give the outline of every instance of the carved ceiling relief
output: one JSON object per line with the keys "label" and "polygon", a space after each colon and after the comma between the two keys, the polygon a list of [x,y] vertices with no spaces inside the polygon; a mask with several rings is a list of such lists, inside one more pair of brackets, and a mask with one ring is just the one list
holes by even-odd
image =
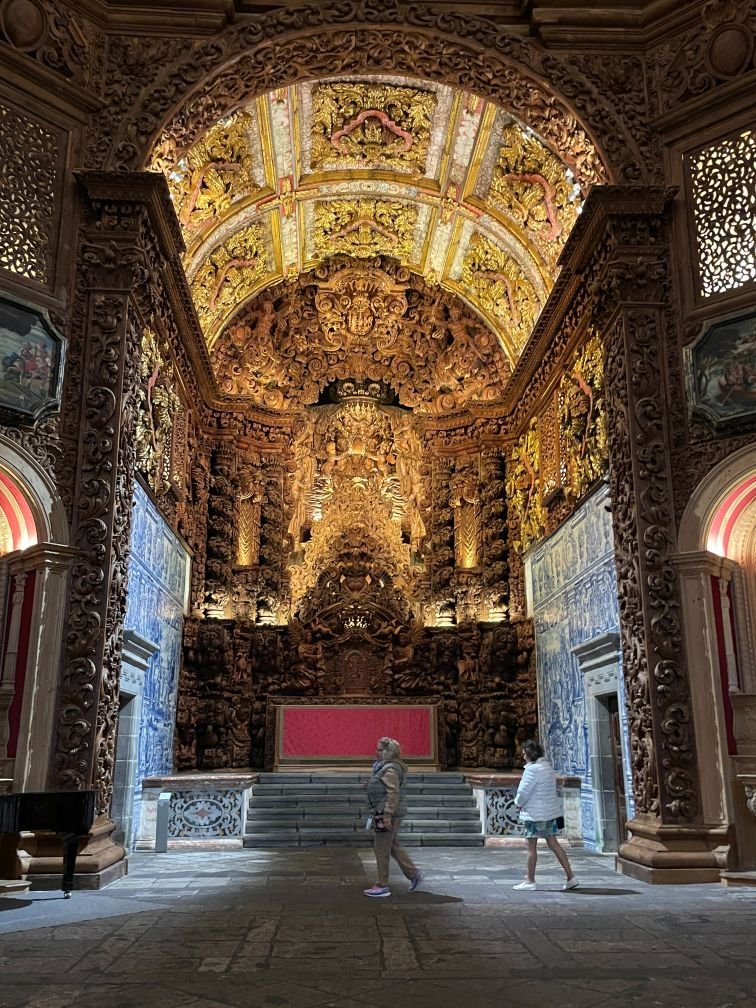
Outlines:
{"label": "carved ceiling relief", "polygon": [[[572,119],[562,133],[558,156],[553,136],[543,139],[517,119],[523,108],[504,109],[463,89],[428,81],[419,82],[391,76],[309,82],[274,89],[239,106],[239,91],[222,118],[223,99],[213,104],[218,116],[208,123],[204,107],[186,112],[205,131],[189,135],[185,129],[167,128],[153,149],[150,165],[166,175],[184,232],[187,273],[200,281],[193,294],[209,346],[213,344],[227,316],[214,310],[228,262],[249,276],[236,306],[253,293],[292,278],[338,254],[363,259],[389,254],[424,277],[459,294],[491,325],[515,362],[533,319],[523,282],[533,285],[540,306],[553,282],[557,255],[574,222],[582,195],[600,174],[595,151]],[[484,240],[488,264],[473,262],[472,271],[488,273],[472,284],[462,261]],[[249,255],[250,228],[260,228]],[[582,144],[571,142],[579,132]]]}
{"label": "carved ceiling relief", "polygon": [[519,224],[521,228],[533,238],[546,259],[553,267],[580,210],[580,188],[571,169],[533,134],[513,124],[503,130],[501,145],[488,196]]}
{"label": "carved ceiling relief", "polygon": [[526,342],[542,303],[531,281],[526,277],[521,266],[513,257],[483,236],[476,234],[471,241],[463,262],[462,275],[465,283],[475,295],[475,299],[487,316],[497,323],[499,330],[504,332],[512,359],[516,359]]}
{"label": "carved ceiling relief", "polygon": [[190,279],[191,291],[206,338],[214,332],[217,325],[226,319],[256,291],[269,266],[268,247],[261,225],[253,224],[229,237],[222,245],[216,247]]}
{"label": "carved ceiling relief", "polygon": [[429,286],[423,279],[384,258],[357,265],[353,259],[336,260],[256,298],[231,322],[212,350],[211,358],[220,389],[225,395],[250,396],[258,405],[275,409],[292,409],[316,403],[325,387],[334,381],[355,379],[384,382],[393,389],[400,404],[425,414],[440,414],[501,398],[512,368],[494,334],[460,301]]}
{"label": "carved ceiling relief", "polygon": [[390,255],[403,261],[414,259],[415,233],[418,217],[418,207],[397,201],[363,199],[346,201],[340,200],[318,203],[314,206],[312,236],[314,252],[318,258],[325,259],[332,255],[350,255],[359,258],[369,258],[381,255]]}
{"label": "carved ceiling relief", "polygon": [[312,91],[311,168],[344,167],[373,168],[381,165],[412,174],[423,174],[431,136],[431,127],[437,102],[435,93],[416,88],[357,82],[338,82],[317,85]]}
{"label": "carved ceiling relief", "polygon": [[255,166],[250,139],[256,132],[256,120],[251,116],[240,111],[217,124],[183,154],[177,151],[173,143],[167,138],[153,152],[150,170],[163,172],[167,180],[178,218],[189,240],[199,231],[218,221],[233,203],[261,187],[263,180]]}

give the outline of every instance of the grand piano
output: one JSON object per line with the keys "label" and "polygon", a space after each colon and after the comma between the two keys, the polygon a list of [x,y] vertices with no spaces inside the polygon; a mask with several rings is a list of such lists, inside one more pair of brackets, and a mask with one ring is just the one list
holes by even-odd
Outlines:
{"label": "grand piano", "polygon": [[57,834],[62,842],[64,870],[61,887],[65,898],[70,898],[75,870],[75,863],[79,842],[88,835],[94,820],[96,794],[95,790],[64,792],[31,792],[0,795],[0,833],[17,833],[23,831],[45,831]]}

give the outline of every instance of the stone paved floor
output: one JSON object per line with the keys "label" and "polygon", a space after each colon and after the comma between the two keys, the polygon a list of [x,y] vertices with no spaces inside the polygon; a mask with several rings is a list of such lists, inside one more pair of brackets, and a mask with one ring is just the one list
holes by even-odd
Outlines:
{"label": "stone paved floor", "polygon": [[728,890],[718,886],[650,887],[615,874],[609,859],[581,851],[569,852],[582,887],[571,893],[560,892],[560,874],[548,852],[542,851],[538,892],[516,892],[510,887],[521,879],[525,853],[521,849],[419,850],[416,858],[426,874],[422,889],[411,895],[398,877],[391,899],[369,900],[360,891],[374,879],[370,850],[311,848],[298,850],[139,854],[132,857],[129,876],[100,892],[76,892],[70,901],[53,892],[0,898],[0,1007],[5,1008],[196,1008],[492,1008],[620,1008],[629,1004],[670,1008],[730,1008],[756,1005],[756,890]]}

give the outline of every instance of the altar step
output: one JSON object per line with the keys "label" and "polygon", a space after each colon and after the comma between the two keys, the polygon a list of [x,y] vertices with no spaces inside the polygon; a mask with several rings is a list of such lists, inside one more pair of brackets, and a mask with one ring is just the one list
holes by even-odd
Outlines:
{"label": "altar step", "polygon": [[[370,813],[365,790],[369,772],[289,773],[260,773],[258,782],[253,786],[247,814],[244,847],[254,848],[308,846],[368,846],[372,844],[372,833],[364,828]],[[471,788],[461,773],[409,773],[406,788],[408,812],[402,824],[402,843],[407,846],[434,846],[467,847],[484,845],[479,811]]]}

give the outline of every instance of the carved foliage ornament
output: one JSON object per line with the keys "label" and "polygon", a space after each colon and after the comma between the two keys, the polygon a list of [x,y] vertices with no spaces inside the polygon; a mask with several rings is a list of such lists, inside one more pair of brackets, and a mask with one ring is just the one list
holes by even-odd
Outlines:
{"label": "carved foliage ornament", "polygon": [[501,398],[511,368],[493,333],[451,294],[444,304],[424,280],[392,262],[378,259],[362,265],[339,259],[255,299],[230,324],[214,346],[211,359],[221,391],[228,395],[248,395],[267,408],[284,409],[315,403],[323,389],[331,382],[356,378],[385,383],[395,390],[401,404],[424,413],[438,414]]}
{"label": "carved foliage ornament", "polygon": [[386,254],[404,261],[413,257],[415,228],[418,216],[418,208],[396,201],[362,199],[358,200],[337,200],[317,203],[314,210],[314,253],[321,258],[342,254],[364,259]]}
{"label": "carved foliage ornament", "polygon": [[313,170],[331,167],[386,168],[418,174],[423,173],[429,145],[431,125],[436,104],[436,95],[418,89],[369,83],[339,82],[318,85],[312,92],[312,139],[311,166]]}
{"label": "carved foliage ornament", "polygon": [[136,424],[136,467],[147,479],[155,493],[160,494],[177,481],[172,471],[173,455],[172,447],[174,427],[182,407],[182,401],[176,390],[176,377],[174,369],[160,349],[156,335],[150,329],[145,329],[141,341],[142,350],[139,371],[139,389],[138,393],[139,409]]}
{"label": "carved foliage ornament", "polygon": [[98,85],[105,39],[103,32],[83,14],[56,0],[6,0],[0,7],[0,36],[9,44],[65,78],[84,86]]}
{"label": "carved foliage ornament", "polygon": [[232,235],[223,243],[216,247],[191,278],[192,295],[205,336],[211,341],[219,324],[248,299],[270,268],[269,255],[269,243],[261,225],[253,224]]}
{"label": "carved foliage ornament", "polygon": [[488,315],[500,323],[516,356],[526,342],[541,304],[532,283],[525,275],[519,263],[505,251],[480,234],[474,234],[463,262],[462,275],[464,282],[475,295],[475,300]]}
{"label": "carved foliage ornament", "polygon": [[361,543],[364,552],[366,538],[370,539],[384,569],[402,584],[407,582],[411,547],[420,550],[425,530],[420,514],[423,495],[419,474],[421,447],[410,418],[402,411],[361,400],[349,400],[337,407],[321,407],[309,413],[294,443],[292,494],[292,517],[288,529],[296,548],[304,525],[310,529],[310,538],[302,548],[304,563],[292,567],[292,596],[298,599],[313,583],[322,567],[331,563],[334,544]]}
{"label": "carved foliage ornament", "polygon": [[608,464],[607,424],[603,385],[604,350],[600,337],[594,335],[576,355],[561,381],[558,395],[559,409],[559,425],[562,436],[561,457],[568,495],[572,502],[581,498],[592,484],[606,473]]}
{"label": "carved foliage ornament", "polygon": [[237,113],[215,125],[182,156],[169,141],[154,150],[150,170],[164,172],[179,220],[183,228],[191,234],[215,222],[230,206],[233,201],[243,198],[255,188],[254,168],[250,147],[249,133],[253,126],[253,118],[246,113]]}
{"label": "carved foliage ornament", "polygon": [[[235,109],[243,99],[287,85],[295,78],[310,79],[360,72],[418,75],[448,82],[501,103],[567,158],[583,188],[607,178],[593,143],[575,114],[542,87],[541,80],[554,80],[568,92],[576,110],[601,139],[619,179],[636,181],[644,177],[649,152],[637,149],[632,137],[637,117],[634,109],[625,110],[626,95],[589,83],[576,60],[540,50],[532,39],[520,38],[484,19],[413,7],[397,2],[359,2],[328,10],[319,5],[275,11],[230,27],[223,33],[189,46],[168,39],[153,47],[146,59],[123,39],[113,39],[111,100],[98,121],[100,141],[110,140],[110,152],[105,154],[100,143],[93,156],[115,166],[133,168],[142,164],[165,119],[165,108],[182,106],[166,130],[181,150],[189,146],[200,133]],[[197,90],[197,67],[224,67]],[[129,63],[138,58],[142,93],[136,93],[133,71]],[[611,68],[601,66],[596,76],[600,80]],[[301,29],[300,37],[290,37],[293,25]],[[634,102],[638,88],[627,89]],[[354,28],[361,20],[365,26],[356,32]],[[531,68],[533,77],[519,67]]]}
{"label": "carved foliage ornament", "polygon": [[503,131],[501,148],[488,196],[531,235],[535,236],[541,250],[548,262],[554,264],[558,254],[575,222],[580,205],[578,198],[580,190],[570,169],[565,169],[563,161],[541,143],[535,135],[512,124]]}
{"label": "carved foliage ornament", "polygon": [[545,533],[546,515],[543,503],[540,476],[540,440],[538,422],[535,418],[513,448],[511,459],[510,471],[506,481],[506,490],[510,513],[516,533],[511,544],[523,553]]}

